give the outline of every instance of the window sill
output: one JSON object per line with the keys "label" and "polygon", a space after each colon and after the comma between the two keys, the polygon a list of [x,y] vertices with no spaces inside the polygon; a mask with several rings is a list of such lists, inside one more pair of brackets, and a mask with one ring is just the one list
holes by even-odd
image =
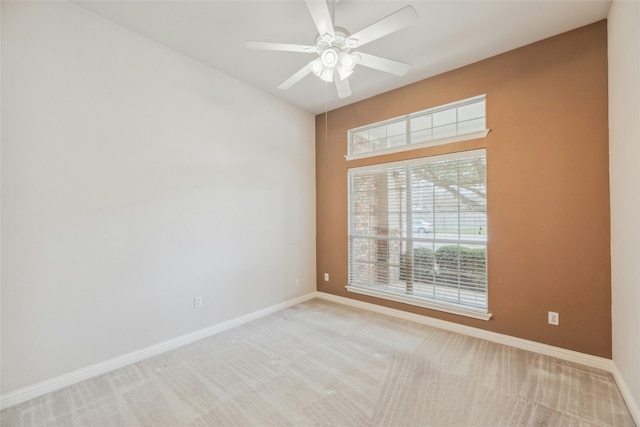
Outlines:
{"label": "window sill", "polygon": [[416,144],[404,145],[390,148],[382,150],[378,150],[370,152],[346,155],[345,158],[348,161],[396,153],[415,150],[424,148],[469,140],[482,138],[486,137],[490,130],[488,128],[484,130],[446,138],[438,139]]}
{"label": "window sill", "polygon": [[473,318],[486,321],[491,320],[492,314],[485,311],[472,309],[442,302],[430,301],[425,299],[402,295],[390,292],[378,291],[373,289],[355,286],[346,286],[347,291],[360,294],[384,299],[407,304],[444,312]]}

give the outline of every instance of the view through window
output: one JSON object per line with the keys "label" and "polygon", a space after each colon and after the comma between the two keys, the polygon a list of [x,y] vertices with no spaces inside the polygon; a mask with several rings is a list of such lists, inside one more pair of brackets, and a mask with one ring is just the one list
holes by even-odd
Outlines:
{"label": "view through window", "polygon": [[486,159],[485,149],[472,151],[350,169],[348,175],[349,203],[349,287],[352,291],[364,293],[368,290],[376,294],[399,295],[420,302],[444,304],[487,313],[487,252]]}

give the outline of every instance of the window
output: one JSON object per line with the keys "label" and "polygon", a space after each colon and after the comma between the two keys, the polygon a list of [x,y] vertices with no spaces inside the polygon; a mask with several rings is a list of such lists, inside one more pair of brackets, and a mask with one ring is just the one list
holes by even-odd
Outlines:
{"label": "window", "polygon": [[409,150],[458,141],[483,137],[487,135],[485,114],[486,104],[485,94],[453,103],[426,110],[378,123],[355,129],[349,130],[349,142],[347,160],[349,160],[377,155]]}
{"label": "window", "polygon": [[349,169],[348,176],[349,224],[349,291],[360,293],[470,316],[487,320],[487,259],[486,156],[485,149]]}

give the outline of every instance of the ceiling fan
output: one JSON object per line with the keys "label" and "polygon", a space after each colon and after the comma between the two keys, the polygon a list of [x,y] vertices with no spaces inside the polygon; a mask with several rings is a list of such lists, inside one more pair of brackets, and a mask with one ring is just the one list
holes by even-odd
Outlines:
{"label": "ceiling fan", "polygon": [[311,73],[327,82],[335,82],[339,98],[346,98],[352,94],[348,79],[357,64],[385,72],[400,76],[405,75],[410,66],[404,63],[360,52],[352,52],[366,44],[409,26],[417,20],[418,16],[413,7],[407,6],[355,33],[351,34],[344,28],[334,26],[334,8],[337,0],[305,0],[308,9],[318,31],[314,45],[304,45],[251,41],[244,42],[246,47],[253,49],[307,53],[314,53],[318,56],[277,87],[281,89],[288,89]]}

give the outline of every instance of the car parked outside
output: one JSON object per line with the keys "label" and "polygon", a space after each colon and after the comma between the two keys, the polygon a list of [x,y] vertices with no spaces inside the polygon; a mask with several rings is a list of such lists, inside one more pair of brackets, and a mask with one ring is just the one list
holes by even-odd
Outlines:
{"label": "car parked outside", "polygon": [[412,230],[413,232],[422,233],[428,233],[432,232],[433,226],[431,223],[425,221],[419,220],[413,220],[412,223]]}

